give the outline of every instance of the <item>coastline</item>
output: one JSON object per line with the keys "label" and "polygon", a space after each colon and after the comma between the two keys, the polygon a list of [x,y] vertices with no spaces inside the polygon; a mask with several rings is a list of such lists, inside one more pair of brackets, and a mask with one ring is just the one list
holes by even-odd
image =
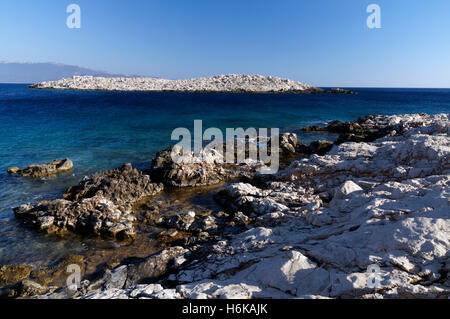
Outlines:
{"label": "coastline", "polygon": [[[159,219],[157,214],[155,222],[176,231],[163,236],[173,237],[166,249],[132,263],[121,262],[111,269],[98,273],[96,279],[85,281],[77,295],[68,295],[65,289],[58,289],[46,294],[45,298],[77,297],[90,298],[211,298],[224,297],[259,298],[344,298],[395,298],[417,294],[428,297],[448,297],[450,291],[445,276],[450,265],[444,250],[450,247],[448,229],[448,187],[449,118],[448,114],[431,116],[411,115],[371,117],[350,123],[334,123],[333,130],[340,131],[340,143],[319,152],[317,148],[306,151],[298,142],[291,139],[284,149],[294,148],[297,155],[302,151],[302,159],[291,161],[290,165],[275,176],[266,178],[245,172],[232,177],[237,180],[216,194],[216,200],[228,209],[223,212],[213,212],[209,215],[185,214]],[[382,267],[383,288],[368,289],[365,284],[369,274],[364,271],[373,262]],[[393,242],[378,237],[362,246],[358,244],[364,232],[370,230],[374,235],[378,232]],[[410,234],[412,243],[395,246],[402,238],[391,237],[396,229]],[[215,181],[215,167],[206,165],[204,179]],[[392,256],[378,253],[378,242],[391,248]],[[262,275],[269,269],[279,271],[269,282]],[[423,233],[412,232],[411,222],[421,225]],[[15,288],[18,296],[25,291],[23,281]],[[428,217],[440,225],[437,229],[425,222]],[[434,200],[414,206],[418,199],[426,200],[427,196]],[[428,245],[428,250],[421,255],[417,247]],[[191,168],[176,168],[189,176]],[[387,163],[398,161],[402,162],[391,168]],[[344,248],[350,243],[356,247],[352,251]],[[431,240],[424,237],[426,233],[432,234]],[[169,171],[175,168],[169,166],[161,167]],[[444,244],[433,240],[433,238],[444,240]],[[226,177],[218,183],[229,181]],[[283,265],[291,265],[286,271]]]}

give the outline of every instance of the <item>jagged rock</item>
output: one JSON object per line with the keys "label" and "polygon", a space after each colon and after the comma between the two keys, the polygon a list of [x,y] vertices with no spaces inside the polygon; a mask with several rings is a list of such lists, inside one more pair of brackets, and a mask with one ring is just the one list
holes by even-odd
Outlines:
{"label": "jagged rock", "polygon": [[294,133],[284,133],[278,138],[280,139],[279,144],[280,152],[283,154],[294,154],[296,153],[297,139],[297,135]]}
{"label": "jagged rock", "polygon": [[151,255],[140,262],[135,264],[129,265],[127,274],[126,287],[131,287],[144,281],[148,283],[156,281],[158,278],[179,266],[174,264],[175,259],[185,255],[189,250],[179,246],[175,246]]}
{"label": "jagged rock", "polygon": [[311,142],[308,148],[308,151],[310,154],[314,154],[323,155],[332,149],[333,145],[333,142],[320,140],[321,141],[315,141]]}
{"label": "jagged rock", "polygon": [[35,282],[31,280],[24,280],[18,285],[15,297],[26,297],[42,295],[48,293],[48,292],[56,290],[56,287],[45,287],[36,282]]}
{"label": "jagged rock", "polygon": [[160,224],[160,226],[165,226],[171,228],[178,229],[176,230],[188,231],[193,223],[194,223],[196,215],[194,211],[191,211],[172,216],[164,220]]}
{"label": "jagged rock", "polygon": [[194,231],[200,233],[207,231],[205,232],[212,232],[218,229],[217,219],[215,217],[211,216],[207,216],[201,218],[194,222],[190,228],[191,231]]}
{"label": "jagged rock", "polygon": [[101,278],[90,284],[87,290],[90,291],[101,289],[106,290],[118,288],[124,288],[126,282],[128,271],[128,265],[123,265],[111,270],[107,269]]}
{"label": "jagged rock", "polygon": [[69,187],[63,196],[64,200],[77,201],[88,198],[99,197],[109,200],[118,205],[128,209],[131,208],[131,204],[145,197],[155,195],[163,189],[162,185],[151,182],[150,176],[132,167],[131,163],[125,163],[122,167],[98,173],[85,177],[77,186]]}
{"label": "jagged rock", "polygon": [[239,211],[235,213],[232,220],[233,223],[238,226],[247,226],[250,222],[250,218],[241,212]]}
{"label": "jagged rock", "polygon": [[352,122],[331,121],[326,127],[312,126],[301,129],[306,132],[323,131],[339,134],[336,144],[341,144],[347,142],[371,142],[379,138],[391,135],[400,135],[407,130],[421,126],[428,122],[429,122],[429,116],[425,114],[414,114],[416,115],[401,118],[396,116],[370,115]]}
{"label": "jagged rock", "polygon": [[133,239],[135,235],[134,226],[136,219],[129,210],[125,210],[106,199],[96,196],[96,197],[84,199],[79,201],[73,202],[61,199],[47,202],[42,202],[36,205],[26,204],[14,209],[15,216],[25,225],[46,233],[63,234],[68,231],[83,234],[93,234],[99,236],[111,237],[123,240]]}
{"label": "jagged rock", "polygon": [[404,299],[450,299],[450,289],[448,288],[436,286],[426,287],[427,286],[407,284],[394,289],[394,293],[395,293],[397,298]]}
{"label": "jagged rock", "polygon": [[131,164],[125,164],[120,168],[95,174],[85,178],[76,186],[70,187],[64,196],[65,199],[58,199],[51,201],[42,201],[36,205],[26,204],[14,209],[15,216],[25,225],[46,233],[63,234],[68,231],[83,234],[91,234],[125,240],[132,240],[135,236],[135,226],[136,218],[133,214],[131,209],[134,202],[146,196],[153,195],[162,190],[162,185],[151,183],[150,177],[137,170],[132,168]]}
{"label": "jagged rock", "polygon": [[52,162],[44,164],[32,164],[25,168],[21,170],[17,167],[8,167],[7,171],[11,174],[16,175],[20,175],[25,177],[36,178],[40,178],[52,176],[61,173],[70,171],[74,168],[73,163],[70,159],[67,158],[63,160],[55,160]]}
{"label": "jagged rock", "polygon": [[3,265],[0,269],[0,286],[3,286],[9,284],[18,282],[28,278],[31,273],[32,269],[32,267],[18,264],[19,265]]}

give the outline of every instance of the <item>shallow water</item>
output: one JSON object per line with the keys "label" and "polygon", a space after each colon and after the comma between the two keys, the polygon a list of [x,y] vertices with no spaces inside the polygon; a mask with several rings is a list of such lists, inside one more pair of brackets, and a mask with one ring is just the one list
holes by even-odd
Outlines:
{"label": "shallow water", "polygon": [[[143,254],[155,249],[151,236],[147,236],[145,227],[140,233],[138,243],[131,245],[74,235],[63,239],[36,233],[20,226],[13,216],[12,208],[24,203],[59,197],[67,186],[76,184],[86,175],[102,170],[114,168],[125,162],[132,162],[137,168],[148,168],[155,153],[171,144],[170,136],[173,129],[180,127],[193,128],[194,119],[203,119],[203,128],[249,127],[262,128],[278,127],[282,131],[296,132],[304,143],[320,138],[317,134],[301,133],[300,127],[315,124],[322,124],[333,119],[352,120],[370,114],[387,114],[424,112],[433,114],[450,111],[450,89],[356,89],[359,95],[309,95],[186,93],[77,91],[38,90],[26,89],[25,85],[1,84],[0,89],[0,264],[19,263],[47,263],[72,253],[80,253],[94,257],[112,254]],[[32,163],[49,161],[66,157],[72,158],[75,166],[74,172],[49,179],[31,180],[9,176],[6,172],[7,166],[24,166]],[[183,192],[172,192],[168,200],[177,207],[170,209],[175,212],[192,207],[197,208],[216,209],[210,197],[193,192],[183,197]]]}

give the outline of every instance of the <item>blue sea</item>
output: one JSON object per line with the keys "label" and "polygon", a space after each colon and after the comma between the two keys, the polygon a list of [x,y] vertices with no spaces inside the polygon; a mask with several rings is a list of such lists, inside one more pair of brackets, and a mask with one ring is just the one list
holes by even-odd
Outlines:
{"label": "blue sea", "polygon": [[[119,243],[75,236],[62,240],[48,235],[38,234],[19,225],[11,209],[24,203],[59,197],[67,187],[78,183],[85,175],[119,166],[126,161],[139,168],[149,168],[152,158],[156,152],[174,143],[171,139],[172,130],[178,127],[192,129],[194,120],[202,119],[204,129],[211,127],[225,128],[232,127],[278,128],[282,131],[296,132],[305,144],[318,137],[300,131],[301,127],[314,124],[323,124],[331,120],[355,120],[359,117],[372,114],[427,113],[450,113],[450,89],[379,89],[355,88],[357,95],[324,94],[312,95],[193,93],[69,91],[27,89],[26,85],[10,84],[0,84],[0,264],[23,263],[36,263],[62,258],[71,253],[95,252],[100,249],[113,250],[119,247]],[[75,167],[74,172],[54,178],[39,180],[31,180],[9,176],[5,170],[10,166],[25,166],[32,163],[41,163],[68,157],[73,160]]]}

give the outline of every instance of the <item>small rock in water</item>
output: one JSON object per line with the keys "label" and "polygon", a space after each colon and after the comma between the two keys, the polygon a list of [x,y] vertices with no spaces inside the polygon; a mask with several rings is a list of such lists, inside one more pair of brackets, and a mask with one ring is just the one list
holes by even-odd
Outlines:
{"label": "small rock in water", "polygon": [[55,160],[52,162],[44,164],[34,164],[30,165],[24,169],[21,170],[17,167],[8,167],[7,171],[11,174],[16,175],[20,175],[25,177],[36,178],[43,178],[56,175],[60,173],[67,172],[73,169],[73,162],[68,158],[62,160]]}

